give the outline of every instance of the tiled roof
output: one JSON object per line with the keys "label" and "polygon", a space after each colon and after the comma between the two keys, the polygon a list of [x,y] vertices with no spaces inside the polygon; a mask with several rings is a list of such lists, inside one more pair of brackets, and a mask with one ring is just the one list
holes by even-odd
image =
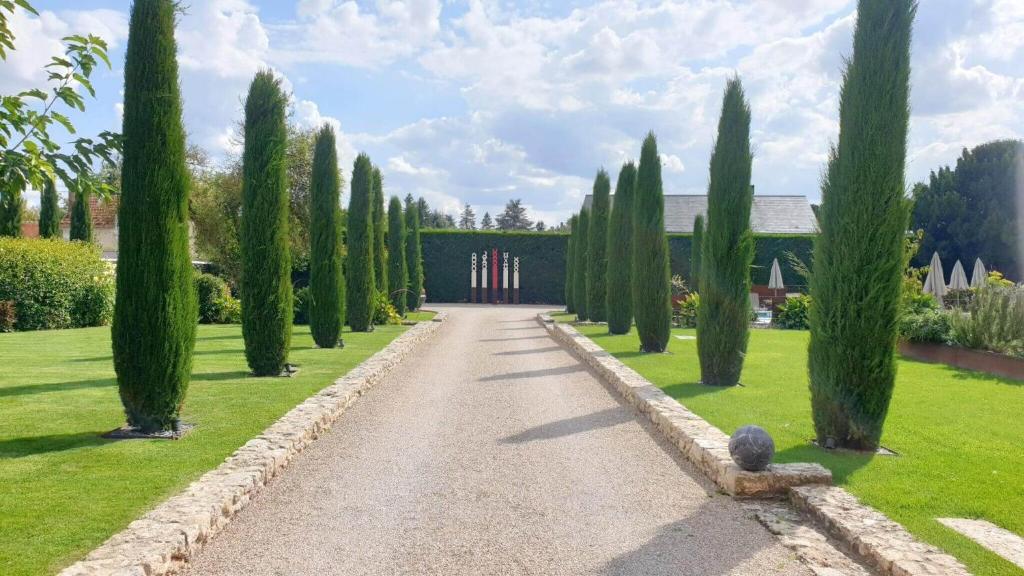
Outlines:
{"label": "tiled roof", "polygon": [[[751,213],[751,229],[756,234],[816,234],[818,230],[816,218],[806,196],[791,196],[755,195]],[[695,216],[707,213],[707,195],[664,195],[666,232],[687,234],[692,233]],[[589,208],[593,198],[588,194],[584,201],[584,207]]]}
{"label": "tiled roof", "polygon": [[[94,228],[102,229],[109,228],[115,228],[118,209],[118,201],[116,197],[106,200],[102,200],[92,195],[89,200],[91,214]],[[61,224],[62,228],[66,228],[70,227],[70,218],[71,208],[75,200],[75,196],[71,194],[71,199],[69,203],[68,209],[63,218]]]}

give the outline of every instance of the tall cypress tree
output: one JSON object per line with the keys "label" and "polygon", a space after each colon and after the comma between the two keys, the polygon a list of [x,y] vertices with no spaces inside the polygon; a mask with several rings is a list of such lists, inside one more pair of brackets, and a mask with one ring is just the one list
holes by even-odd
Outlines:
{"label": "tall cypress tree", "polygon": [[259,71],[252,82],[245,105],[242,198],[242,217],[240,234],[243,262],[241,290],[243,334],[248,365],[255,376],[277,376],[284,370],[288,356],[293,316],[292,287],[290,279],[291,267],[289,244],[289,197],[286,172],[287,129],[286,124],[287,99],[278,80],[270,70]]}
{"label": "tall cypress tree", "polygon": [[21,237],[22,213],[24,201],[22,195],[22,190],[19,188],[11,188],[10,184],[7,184],[8,188],[4,193],[0,194],[0,237]]}
{"label": "tall cypress tree", "polygon": [[310,297],[309,322],[313,339],[320,348],[333,348],[338,344],[345,318],[344,283],[342,276],[342,239],[340,197],[340,178],[338,167],[335,131],[328,125],[324,125],[316,136],[310,187],[310,242]]}
{"label": "tall cypress tree", "polygon": [[75,194],[72,204],[70,222],[69,239],[87,242],[91,242],[93,237],[93,227],[90,202],[88,198],[79,194]]}
{"label": "tall cypress tree", "polygon": [[56,186],[52,179],[47,179],[41,198],[39,222],[39,234],[41,238],[61,238],[60,224],[61,218],[59,204],[59,200]]}
{"label": "tall cypress tree", "polygon": [[566,261],[565,297],[566,305],[566,312],[569,314],[576,314],[576,309],[574,299],[575,251],[575,244],[577,243],[578,215],[574,214],[569,220],[568,224],[569,228],[569,236],[567,240]]}
{"label": "tall cypress tree", "polygon": [[146,432],[176,429],[190,378],[198,314],[189,246],[189,176],[185,161],[185,143],[174,33],[176,3],[172,0],[135,0],[131,10],[129,39],[125,63],[122,178],[119,212],[119,241],[115,313],[112,328],[113,359],[121,398],[129,425]]}
{"label": "tall cypress tree", "polygon": [[610,180],[606,171],[602,168],[597,174],[593,188],[593,198],[589,228],[587,264],[587,313],[590,320],[596,322],[603,322],[607,320],[606,300],[607,282],[607,247],[609,212]]}
{"label": "tall cypress tree", "polygon": [[419,309],[420,296],[423,286],[423,273],[422,252],[420,240],[420,225],[418,205],[413,202],[407,202],[405,210],[406,228],[406,255],[407,269],[409,276],[409,290],[407,295],[408,310],[413,311]]}
{"label": "tall cypress tree", "polygon": [[384,197],[383,188],[383,177],[378,167],[373,167],[373,251],[375,289],[379,292],[387,295],[389,286],[387,274],[386,234]]}
{"label": "tall cypress tree", "polygon": [[809,366],[813,416],[818,441],[824,445],[870,450],[877,448],[892,394],[896,369],[894,360],[903,263],[902,247],[909,216],[905,198],[904,175],[909,117],[910,43],[917,2],[910,0],[859,0],[852,58],[847,61],[840,101],[840,131],[838,144],[833,148],[822,185],[821,232],[816,239],[810,290],[813,301],[809,317],[811,332]]}
{"label": "tall cypress tree", "polygon": [[702,263],[700,269],[700,302],[697,325],[697,344],[703,384],[717,386],[733,386],[739,383],[749,336],[750,310],[750,268],[753,258],[753,239],[750,227],[750,216],[752,201],[751,179],[752,159],[750,144],[750,127],[751,115],[740,80],[737,76],[728,82],[724,96],[717,137],[711,159],[708,198],[708,216],[706,236],[702,241]]}
{"label": "tall cypress tree", "polygon": [[588,309],[587,278],[589,274],[588,265],[590,217],[590,210],[585,208],[580,211],[577,223],[578,229],[578,234],[574,250],[574,290],[573,295],[578,321],[589,321]]}
{"label": "tall cypress tree", "polygon": [[346,269],[348,287],[347,292],[347,310],[348,320],[352,330],[356,332],[365,332],[372,329],[373,309],[373,295],[375,288],[373,255],[374,257],[374,243],[372,219],[373,215],[373,168],[368,155],[360,154],[357,158],[353,167],[347,231],[348,253]]}
{"label": "tall cypress tree", "polygon": [[637,170],[634,163],[631,161],[624,164],[619,173],[609,223],[609,230],[607,242],[607,293],[606,297],[608,329],[610,334],[625,334],[630,331],[633,318],[631,273],[632,275],[633,212]]}
{"label": "tall cypress tree", "polygon": [[671,325],[671,302],[669,256],[664,220],[664,205],[660,158],[658,154],[655,135],[651,131],[644,140],[638,171],[633,215],[633,284],[634,314],[642,352],[664,352],[667,347]]}
{"label": "tall cypress tree", "polygon": [[389,203],[388,212],[388,252],[392,255],[389,259],[388,277],[389,283],[388,290],[391,301],[400,315],[405,316],[407,310],[408,298],[405,292],[408,287],[408,270],[405,256],[406,252],[406,233],[401,200],[396,196],[392,196]]}
{"label": "tall cypress tree", "polygon": [[690,286],[692,290],[700,292],[700,285],[701,269],[703,257],[703,240],[705,229],[705,219],[703,214],[699,214],[695,217],[691,243],[690,266]]}

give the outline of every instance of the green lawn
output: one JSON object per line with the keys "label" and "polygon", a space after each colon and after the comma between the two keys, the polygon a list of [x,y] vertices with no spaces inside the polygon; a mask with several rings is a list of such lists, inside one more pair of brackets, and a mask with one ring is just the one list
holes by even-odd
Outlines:
{"label": "green lawn", "polygon": [[200,326],[195,356],[193,377],[182,418],[198,426],[180,441],[152,440],[106,441],[100,435],[124,424],[112,367],[109,328],[0,334],[0,525],[0,574],[7,576],[50,574],[78,559],[153,506],[187,486],[297,404],[328,385],[407,329],[402,326],[384,326],[369,334],[344,333],[344,350],[315,350],[308,326],[295,326],[290,360],[301,368],[294,378],[257,379],[248,377],[240,326]]}
{"label": "green lawn", "polygon": [[415,322],[430,321],[436,316],[437,312],[426,310],[420,310],[413,312],[409,312],[403,320],[407,322]]}
{"label": "green lawn", "polygon": [[[700,385],[695,339],[679,340],[676,336],[694,336],[695,330],[673,330],[667,355],[640,355],[636,335],[609,336],[604,326],[582,326],[579,330],[691,409],[727,433],[747,423],[765,427],[776,441],[778,462],[817,461],[831,469],[837,483],[907,527],[912,533],[960,558],[977,576],[1024,575],[1024,571],[936,522],[937,517],[982,518],[1024,536],[1024,384],[938,365],[900,360],[896,389],[881,443],[900,454],[896,457],[825,453],[808,442],[813,437],[806,365],[807,331],[753,330],[740,388],[718,389]],[[555,315],[556,321],[569,321],[569,315]]]}

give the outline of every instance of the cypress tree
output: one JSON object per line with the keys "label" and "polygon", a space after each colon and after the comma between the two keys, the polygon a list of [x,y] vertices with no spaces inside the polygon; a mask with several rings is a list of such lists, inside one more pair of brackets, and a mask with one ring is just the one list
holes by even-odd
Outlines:
{"label": "cypress tree", "polygon": [[753,258],[753,237],[750,229],[752,156],[750,145],[750,128],[751,114],[738,76],[728,82],[724,95],[716,142],[711,156],[708,202],[707,237],[702,239],[702,263],[700,267],[700,302],[697,325],[697,344],[703,384],[716,386],[733,386],[739,383],[749,336],[750,311],[750,268]]}
{"label": "cypress tree", "polygon": [[122,180],[119,210],[119,242],[115,312],[112,327],[113,358],[121,398],[129,425],[146,432],[176,429],[190,378],[198,315],[198,307],[189,247],[189,175],[185,161],[185,143],[174,33],[176,3],[172,0],[136,0],[132,5],[125,67]]}
{"label": "cypress tree", "polygon": [[634,314],[642,352],[664,352],[668,343],[671,321],[671,304],[669,254],[664,222],[664,206],[660,159],[655,136],[651,131],[644,140],[638,171],[633,215],[633,284]]}
{"label": "cypress tree", "polygon": [[578,215],[574,214],[569,220],[568,224],[570,232],[567,240],[566,261],[565,297],[566,305],[566,312],[569,314],[576,314],[576,309],[574,299],[574,291],[575,257],[574,255],[575,245],[577,241]]}
{"label": "cypress tree", "polygon": [[593,198],[589,228],[587,264],[587,313],[590,320],[596,322],[603,322],[607,320],[606,298],[607,284],[607,249],[609,210],[610,180],[606,170],[600,169],[596,177],[593,188]]}
{"label": "cypress tree", "polygon": [[375,287],[378,292],[387,294],[389,285],[387,275],[386,234],[383,183],[382,175],[378,167],[373,167],[373,205],[372,209],[373,221],[373,254]]}
{"label": "cypress tree", "polygon": [[699,214],[695,217],[691,243],[690,268],[690,286],[692,290],[699,292],[699,286],[703,256],[702,248],[705,229],[705,220],[703,214]]}
{"label": "cypress tree", "polygon": [[422,253],[420,241],[420,227],[419,212],[417,204],[407,202],[405,214],[406,222],[406,259],[409,278],[409,290],[407,294],[408,310],[413,311],[419,309],[420,296],[423,286],[423,274]]}
{"label": "cypress tree", "polygon": [[243,333],[247,363],[255,376],[278,376],[285,368],[289,349],[293,315],[292,288],[290,278],[291,267],[289,247],[289,200],[285,161],[287,141],[286,115],[287,101],[279,80],[268,69],[257,73],[251,84],[245,107],[242,198],[242,218],[240,230],[243,269],[241,287]]}
{"label": "cypress tree", "polygon": [[93,229],[91,213],[91,208],[88,197],[83,196],[75,193],[71,211],[69,235],[69,239],[87,242],[91,242],[93,235]]}
{"label": "cypress tree", "polygon": [[373,169],[368,155],[360,154],[357,158],[353,168],[347,230],[348,254],[346,269],[348,286],[347,293],[348,304],[347,309],[348,320],[352,330],[356,332],[365,332],[372,329],[373,309],[373,297],[375,288],[373,256],[374,244],[372,219],[373,215]]}
{"label": "cypress tree", "polygon": [[608,329],[610,334],[625,334],[630,331],[633,319],[631,278],[633,233],[632,228],[634,199],[637,173],[635,164],[631,161],[623,165],[618,177],[609,223],[609,229],[607,245],[607,293],[606,297]]}
{"label": "cypress tree", "polygon": [[22,211],[24,202],[21,188],[13,188],[7,183],[8,189],[0,194],[0,237],[12,237],[16,238],[21,237]]}
{"label": "cypress tree", "polygon": [[406,235],[402,205],[400,199],[396,196],[392,196],[389,203],[388,212],[388,253],[395,256],[389,258],[388,278],[389,282],[388,291],[392,303],[401,316],[405,316],[407,310],[408,298],[405,291],[408,287],[408,270],[405,256],[406,252]]}
{"label": "cypress tree", "polygon": [[42,193],[41,200],[39,222],[39,234],[41,238],[61,238],[60,226],[61,216],[59,206],[59,200],[55,182],[51,179],[47,179]]}
{"label": "cypress tree", "polygon": [[894,360],[903,264],[902,246],[909,217],[905,199],[904,174],[909,116],[910,43],[917,2],[910,0],[860,0],[858,7],[852,58],[847,61],[840,101],[840,131],[838,144],[833,147],[822,184],[821,233],[816,239],[810,290],[814,304],[810,310],[809,372],[814,424],[819,444],[871,451],[878,446],[893,389],[896,368]]}
{"label": "cypress tree", "polygon": [[313,339],[320,348],[333,348],[338,344],[344,322],[345,310],[341,244],[342,238],[340,200],[340,178],[338,167],[335,131],[328,125],[324,125],[316,136],[310,187],[310,242],[310,294],[309,322]]}
{"label": "cypress tree", "polygon": [[589,274],[588,266],[590,215],[590,210],[585,208],[580,211],[577,223],[578,227],[577,240],[574,245],[574,288],[573,297],[576,308],[577,321],[585,321],[589,319],[588,311],[587,278]]}

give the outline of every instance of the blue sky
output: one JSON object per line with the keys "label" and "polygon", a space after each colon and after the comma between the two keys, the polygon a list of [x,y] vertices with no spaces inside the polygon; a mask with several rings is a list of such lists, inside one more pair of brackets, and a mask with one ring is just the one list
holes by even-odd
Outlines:
{"label": "blue sky", "polygon": [[[263,66],[283,75],[293,95],[293,121],[309,127],[330,121],[340,132],[341,161],[346,174],[357,151],[367,151],[384,172],[387,193],[423,195],[434,205],[455,214],[464,201],[493,214],[510,198],[522,198],[534,217],[555,224],[576,210],[601,166],[616,174],[623,161],[636,157],[645,132],[655,130],[663,157],[666,193],[704,193],[722,88],[734,73],[743,79],[753,110],[754,180],[759,194],[804,194],[817,201],[819,179],[829,146],[837,135],[837,99],[843,58],[850,50],[856,2],[849,0],[611,0],[600,2],[541,0],[299,0],[191,0],[177,32],[186,125],[191,140],[222,160],[237,152],[233,135],[249,80]],[[1019,0],[921,0],[913,45],[913,112],[908,163],[908,186],[936,167],[954,162],[961,149],[996,138],[1022,138],[1024,127],[1024,3]],[[93,32],[111,41],[115,69],[99,73],[98,98],[74,118],[82,134],[119,128],[123,54],[127,37],[128,0],[34,0],[42,16],[13,18],[18,50],[0,70],[0,93],[41,85],[42,66],[60,47],[59,38],[71,32]]]}

